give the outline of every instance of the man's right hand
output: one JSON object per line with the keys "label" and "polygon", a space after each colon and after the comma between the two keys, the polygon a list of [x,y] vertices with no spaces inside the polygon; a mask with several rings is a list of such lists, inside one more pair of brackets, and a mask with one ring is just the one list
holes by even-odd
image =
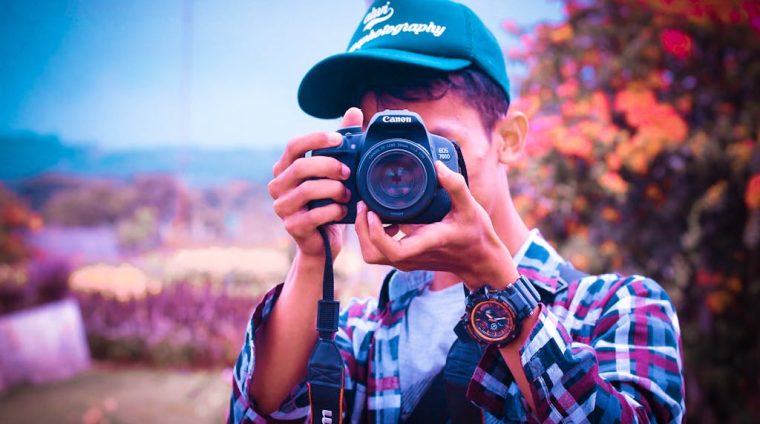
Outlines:
{"label": "man's right hand", "polygon": [[[337,133],[316,133],[294,139],[288,143],[284,153],[273,168],[274,177],[267,186],[274,201],[274,210],[282,220],[286,229],[298,245],[298,250],[279,297],[266,321],[255,334],[256,356],[249,394],[256,400],[260,413],[269,414],[277,409],[295,385],[305,377],[308,359],[317,338],[316,325],[317,303],[322,294],[321,282],[325,255],[323,242],[316,227],[345,217],[345,206],[336,203],[309,210],[307,205],[310,200],[331,199],[344,204],[351,197],[342,183],[348,176],[348,168],[337,159],[323,156],[305,158],[305,153],[310,150],[338,145],[343,137]],[[327,227],[334,260],[340,251],[345,225],[331,225]],[[342,127],[362,125],[362,112],[355,107],[345,113],[342,123]]]}
{"label": "man's right hand", "polygon": [[[319,132],[292,139],[287,145],[283,154],[273,167],[273,178],[268,185],[269,192],[274,200],[273,209],[282,221],[286,230],[295,241],[302,255],[315,258],[324,258],[325,253],[323,243],[317,227],[324,224],[342,219],[348,210],[341,203],[346,203],[352,195],[342,182],[348,178],[350,170],[347,166],[334,158],[323,156],[305,157],[305,153],[311,150],[338,146],[342,140],[341,134],[334,132]],[[345,225],[329,225],[328,230],[334,260],[341,249]],[[344,116],[340,127],[361,126],[363,119],[362,112],[357,108],[350,108]],[[310,210],[307,206],[308,202],[318,199],[331,199],[337,202]]]}

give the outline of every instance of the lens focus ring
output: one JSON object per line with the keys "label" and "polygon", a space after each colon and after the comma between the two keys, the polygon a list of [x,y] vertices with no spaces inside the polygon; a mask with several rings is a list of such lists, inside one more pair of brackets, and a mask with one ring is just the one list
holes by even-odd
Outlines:
{"label": "lens focus ring", "polygon": [[386,208],[397,210],[406,209],[414,205],[424,195],[427,184],[427,174],[423,165],[419,158],[407,150],[397,149],[392,149],[379,154],[369,165],[367,175],[367,183],[369,191],[375,200]]}

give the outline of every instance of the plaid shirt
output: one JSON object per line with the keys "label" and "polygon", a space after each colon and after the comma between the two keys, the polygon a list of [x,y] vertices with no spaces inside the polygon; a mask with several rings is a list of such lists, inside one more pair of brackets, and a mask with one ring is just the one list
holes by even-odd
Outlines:
{"label": "plaid shirt", "polygon": [[[520,273],[529,278],[542,296],[538,320],[519,355],[537,408],[531,411],[497,349],[488,348],[477,366],[467,391],[467,397],[482,408],[487,422],[681,422],[685,411],[679,324],[673,305],[664,290],[655,281],[639,276],[623,277],[617,274],[588,276],[575,281],[565,281],[558,270],[568,263],[535,231],[514,258]],[[354,301],[342,312],[336,341],[345,361],[346,372],[345,391],[347,422],[397,423],[400,419],[400,401],[398,336],[411,300],[423,290],[429,279],[419,278],[420,272],[413,272],[402,278],[391,278],[388,299]],[[304,422],[309,416],[309,402],[305,381],[296,386],[278,410],[269,416],[260,415],[249,393],[255,358],[254,334],[270,314],[283,286],[279,285],[267,294],[256,309],[248,327],[245,342],[235,367],[229,422]]]}

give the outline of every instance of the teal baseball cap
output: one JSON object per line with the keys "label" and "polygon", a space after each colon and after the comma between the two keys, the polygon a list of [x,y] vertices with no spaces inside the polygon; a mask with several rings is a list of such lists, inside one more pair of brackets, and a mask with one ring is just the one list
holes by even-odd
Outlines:
{"label": "teal baseball cap", "polygon": [[472,67],[485,73],[501,88],[508,100],[510,87],[502,51],[496,39],[474,12],[462,4],[446,0],[377,0],[371,5],[359,24],[345,52],[328,57],[314,65],[303,78],[298,91],[298,102],[303,111],[315,117],[329,119],[339,117],[356,102],[356,90],[369,75],[376,72],[385,72],[392,79],[394,67],[418,68],[444,72],[450,72]]}

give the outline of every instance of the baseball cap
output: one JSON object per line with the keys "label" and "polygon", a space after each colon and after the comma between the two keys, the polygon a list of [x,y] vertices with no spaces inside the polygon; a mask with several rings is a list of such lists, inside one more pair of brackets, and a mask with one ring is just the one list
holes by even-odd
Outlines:
{"label": "baseball cap", "polygon": [[434,71],[451,72],[473,67],[483,72],[495,81],[508,99],[510,87],[502,51],[496,39],[474,12],[462,4],[446,0],[377,0],[368,9],[350,41],[346,52],[331,56],[319,62],[310,69],[302,80],[298,92],[299,106],[307,113],[315,117],[328,119],[340,117],[356,100],[356,87],[373,72],[387,72],[392,79],[393,67],[429,69]]}

